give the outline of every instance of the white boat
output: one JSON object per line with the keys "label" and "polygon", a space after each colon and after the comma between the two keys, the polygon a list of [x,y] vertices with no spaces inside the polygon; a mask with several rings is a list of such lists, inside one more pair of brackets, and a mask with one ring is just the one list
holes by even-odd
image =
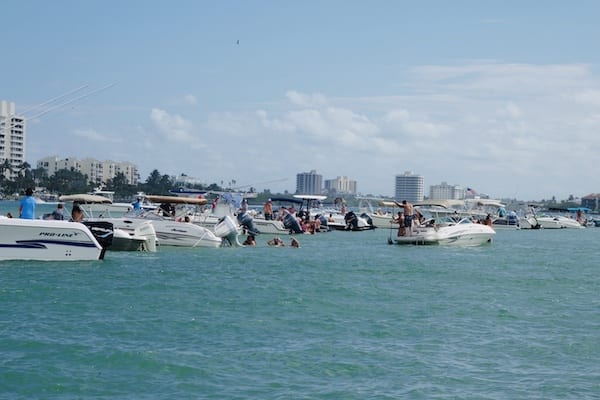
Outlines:
{"label": "white boat", "polygon": [[[22,260],[63,261],[96,260],[103,258],[105,251],[90,229],[82,223],[57,220],[28,219],[8,218],[1,216],[0,221],[0,260]],[[105,231],[107,240],[112,232]]]}
{"label": "white boat", "polygon": [[[395,216],[393,214],[393,208],[398,206],[394,201],[375,198],[360,197],[359,200],[358,210],[360,215],[366,214],[371,220],[374,227],[381,228],[389,228]],[[377,205],[377,210],[374,210],[372,203],[374,201]]]}
{"label": "white boat", "polygon": [[[400,236],[395,239],[395,243],[400,244],[427,245],[444,245],[467,246],[479,246],[491,242],[495,232],[490,226],[472,222],[469,218],[464,218],[457,223],[443,226],[421,226],[414,228],[412,236]],[[390,237],[389,244],[394,243]]]}
{"label": "white boat", "polygon": [[[171,196],[147,195],[145,197],[148,201],[162,205],[154,210],[143,210],[138,213],[131,213],[124,216],[124,220],[136,221],[140,220],[151,221],[157,235],[159,246],[202,247],[210,247],[215,248],[224,245],[240,245],[238,238],[239,233],[236,224],[227,216],[221,218],[212,230],[191,222],[195,211],[190,206],[206,205],[206,199]],[[117,228],[123,227],[118,223],[114,223]]]}
{"label": "white boat", "polygon": [[63,202],[68,202],[79,205],[85,216],[85,220],[90,222],[101,221],[109,222],[113,224],[113,241],[109,248],[110,251],[144,251],[155,252],[157,248],[157,235],[154,226],[151,221],[138,220],[134,221],[126,219],[122,217],[113,217],[109,210],[97,212],[97,205],[106,203],[106,199],[102,196],[87,194],[62,195],[59,200]]}
{"label": "white boat", "polygon": [[103,187],[98,187],[88,194],[102,197],[109,200],[101,203],[100,202],[89,204],[91,205],[87,208],[98,215],[110,214],[113,215],[122,214],[132,210],[133,206],[132,203],[114,203],[114,191],[103,190]]}
{"label": "white boat", "polygon": [[581,229],[585,227],[579,223],[579,222],[573,219],[562,216],[536,216],[536,219],[540,225],[544,229],[562,229],[566,228],[575,229]]}
{"label": "white boat", "polygon": [[[236,207],[232,199],[224,196],[215,201],[212,207],[206,209],[199,213],[195,213],[192,218],[192,222],[211,229],[220,222],[223,217],[227,216],[233,221],[238,221]],[[247,214],[252,218],[252,224],[255,230],[260,234],[265,234],[286,235],[290,234],[291,230],[285,227],[282,221],[276,220],[266,220],[263,215],[249,210]],[[240,233],[245,229],[238,222]]]}
{"label": "white boat", "polygon": [[293,195],[294,198],[302,200],[305,204],[301,206],[300,214],[308,212],[312,219],[322,216],[323,220],[327,222],[327,229],[332,230],[361,231],[375,229],[372,219],[365,213],[358,214],[351,210],[346,209],[344,200],[340,198],[334,199],[334,207],[326,208],[322,206],[321,202],[327,198],[327,196],[317,195],[311,195],[302,194],[298,195]]}

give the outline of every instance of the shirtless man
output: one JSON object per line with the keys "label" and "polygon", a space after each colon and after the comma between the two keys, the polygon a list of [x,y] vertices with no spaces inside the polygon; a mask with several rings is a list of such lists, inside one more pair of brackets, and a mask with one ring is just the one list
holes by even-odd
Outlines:
{"label": "shirtless man", "polygon": [[402,201],[402,206],[404,210],[404,224],[407,229],[407,236],[412,236],[412,232],[413,210],[413,205],[405,200]]}

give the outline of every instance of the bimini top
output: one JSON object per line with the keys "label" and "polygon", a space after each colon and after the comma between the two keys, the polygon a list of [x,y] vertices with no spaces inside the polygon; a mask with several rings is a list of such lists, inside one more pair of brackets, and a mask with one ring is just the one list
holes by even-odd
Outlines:
{"label": "bimini top", "polygon": [[149,201],[155,203],[166,203],[185,204],[204,205],[208,203],[207,199],[202,198],[182,197],[175,196],[153,195],[145,195],[144,197]]}
{"label": "bimini top", "polygon": [[328,196],[320,195],[311,195],[307,194],[305,195],[299,194],[301,195],[293,195],[293,197],[298,199],[305,200],[316,200],[321,201],[326,199],[327,197]]}
{"label": "bimini top", "polygon": [[282,197],[271,197],[272,202],[285,203],[301,204],[304,202],[301,200],[296,198]]}
{"label": "bimini top", "polygon": [[59,197],[59,201],[64,202],[71,202],[83,204],[112,204],[112,201],[106,197],[98,195],[88,194],[74,194],[70,195],[63,195]]}

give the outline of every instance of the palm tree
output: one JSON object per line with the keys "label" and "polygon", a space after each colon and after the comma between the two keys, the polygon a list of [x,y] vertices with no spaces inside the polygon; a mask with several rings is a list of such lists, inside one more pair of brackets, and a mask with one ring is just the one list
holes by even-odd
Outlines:
{"label": "palm tree", "polygon": [[5,173],[7,169],[9,172],[13,172],[13,168],[12,165],[8,159],[5,159],[3,163],[1,164],[0,165],[0,177],[2,180],[6,179]]}

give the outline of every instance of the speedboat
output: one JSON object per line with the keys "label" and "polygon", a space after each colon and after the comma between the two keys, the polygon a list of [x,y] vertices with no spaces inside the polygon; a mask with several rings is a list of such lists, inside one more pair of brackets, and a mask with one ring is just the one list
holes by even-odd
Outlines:
{"label": "speedboat", "polygon": [[[398,236],[395,241],[398,244],[429,245],[444,245],[467,246],[479,246],[491,242],[495,232],[490,226],[484,224],[474,223],[469,218],[463,218],[458,223],[440,226],[430,224],[413,228],[413,232],[411,236]],[[387,241],[392,244],[391,238]]]}
{"label": "speedboat", "polygon": [[[58,220],[54,220],[6,218],[2,216],[0,220],[0,260],[29,260],[52,261],[65,261],[98,260],[104,257],[106,246],[109,246],[112,239],[112,232],[110,224],[96,224],[95,230],[99,237],[94,236],[91,228],[82,223]],[[104,239],[105,247],[100,244],[98,238]]]}
{"label": "speedboat", "polygon": [[97,209],[96,205],[106,204],[106,199],[102,196],[85,194],[62,195],[59,200],[65,202],[71,202],[78,205],[83,210],[86,222],[110,222],[113,226],[113,241],[109,249],[112,251],[143,251],[156,252],[157,238],[155,229],[151,221],[139,220],[134,221],[123,217],[115,217],[111,216],[110,210],[103,210],[97,214],[101,216],[96,216],[95,211]]}
{"label": "speedboat", "polygon": [[[212,230],[204,226],[194,223],[192,218],[195,212],[193,207],[207,204],[206,199],[192,198],[172,196],[146,195],[145,198],[152,203],[161,204],[154,210],[143,210],[137,213],[126,214],[123,219],[132,223],[141,220],[150,221],[154,227],[160,246],[201,247],[208,247],[235,246],[239,245],[237,225],[227,216],[222,217],[217,223]],[[118,229],[124,225],[115,221],[115,225]]]}
{"label": "speedboat", "polygon": [[537,221],[539,222],[542,228],[547,229],[553,228],[558,229],[568,228],[575,229],[581,229],[585,227],[579,223],[579,222],[573,219],[562,216],[536,216]]}

